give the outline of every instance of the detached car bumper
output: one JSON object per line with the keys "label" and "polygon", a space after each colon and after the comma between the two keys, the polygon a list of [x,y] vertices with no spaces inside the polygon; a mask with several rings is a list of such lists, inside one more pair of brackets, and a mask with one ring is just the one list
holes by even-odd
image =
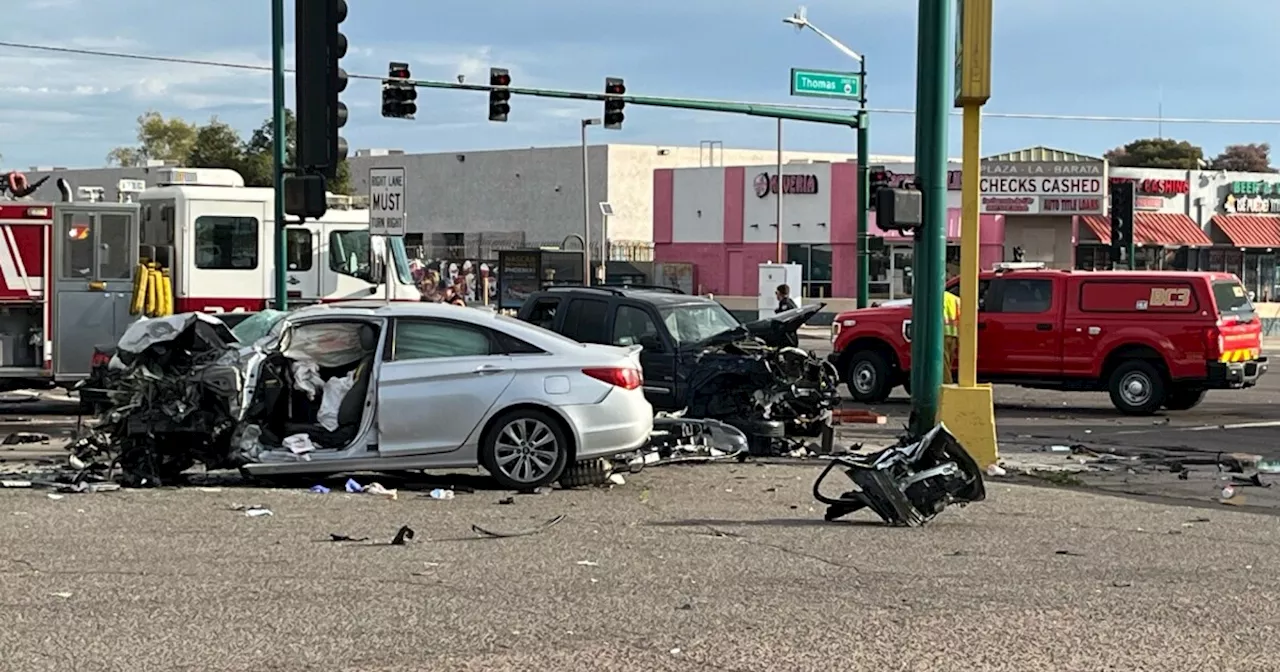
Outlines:
{"label": "detached car bumper", "polygon": [[1210,389],[1231,389],[1252,387],[1257,384],[1258,379],[1268,371],[1268,357],[1259,357],[1258,359],[1244,362],[1209,362],[1208,367],[1208,381]]}

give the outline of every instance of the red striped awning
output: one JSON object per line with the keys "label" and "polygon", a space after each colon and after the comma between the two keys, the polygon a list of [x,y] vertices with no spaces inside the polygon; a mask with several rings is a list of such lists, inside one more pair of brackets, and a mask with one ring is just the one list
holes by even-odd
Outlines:
{"label": "red striped awning", "polygon": [[[1137,212],[1134,218],[1134,242],[1139,245],[1146,245],[1164,247],[1189,247],[1211,246],[1212,242],[1200,227],[1187,215],[1179,213],[1167,213]],[[1110,244],[1110,216],[1094,215],[1082,216],[1083,222],[1102,244]]]}
{"label": "red striped awning", "polygon": [[1234,246],[1244,248],[1280,248],[1280,217],[1265,215],[1236,215],[1216,215],[1211,220]]}
{"label": "red striped awning", "polygon": [[1082,217],[1081,221],[1089,230],[1098,241],[1105,245],[1110,245],[1110,231],[1111,225],[1108,217],[1097,215],[1087,215]]}

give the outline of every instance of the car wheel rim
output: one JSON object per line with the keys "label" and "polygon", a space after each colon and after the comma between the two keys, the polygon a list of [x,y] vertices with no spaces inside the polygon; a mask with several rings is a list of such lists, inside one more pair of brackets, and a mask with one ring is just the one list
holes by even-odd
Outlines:
{"label": "car wheel rim", "polygon": [[1132,406],[1140,406],[1146,404],[1151,398],[1151,382],[1146,375],[1135,372],[1127,375],[1122,379],[1120,387],[1120,395],[1125,402]]}
{"label": "car wheel rim", "polygon": [[504,475],[518,482],[530,483],[545,477],[554,469],[559,457],[559,446],[555,435],[547,424],[536,419],[524,418],[509,423],[500,430],[495,445],[495,466]]}
{"label": "car wheel rim", "polygon": [[854,387],[857,392],[864,394],[868,394],[874,389],[876,375],[874,368],[869,362],[859,362],[854,368],[852,378]]}

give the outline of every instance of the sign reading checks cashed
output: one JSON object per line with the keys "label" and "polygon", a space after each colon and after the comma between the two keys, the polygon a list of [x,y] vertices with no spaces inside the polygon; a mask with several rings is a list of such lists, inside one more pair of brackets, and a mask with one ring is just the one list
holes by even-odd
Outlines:
{"label": "sign reading checks cashed", "polygon": [[1100,214],[1104,212],[1106,187],[1103,162],[983,162],[980,183],[982,212],[1004,214]]}

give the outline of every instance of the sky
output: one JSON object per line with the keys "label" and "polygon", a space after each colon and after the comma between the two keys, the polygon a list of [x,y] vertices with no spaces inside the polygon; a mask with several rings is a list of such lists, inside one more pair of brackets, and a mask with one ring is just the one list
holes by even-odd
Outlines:
{"label": "sky", "polygon": [[[390,60],[409,62],[414,78],[485,83],[489,66],[509,68],[515,85],[601,92],[605,76],[623,77],[632,95],[695,97],[777,103],[824,104],[821,99],[789,97],[789,68],[854,70],[857,64],[810,31],[797,32],[780,21],[799,6],[792,0],[494,0],[460,4],[400,0],[349,0],[349,18],[343,25],[351,47],[342,64],[349,72],[383,76]],[[995,0],[993,94],[987,112],[1010,113],[1234,119],[1280,119],[1280,91],[1268,74],[1276,61],[1269,37],[1280,33],[1280,4],[1240,0]],[[149,109],[201,123],[215,116],[247,133],[271,114],[271,81],[268,73],[211,67],[68,55],[0,47],[0,167],[101,166],[112,147],[136,144],[136,117]],[[27,0],[6,10],[0,41],[259,65],[270,65],[270,1],[230,0],[164,3],[147,0]],[[427,152],[576,144],[581,118],[601,116],[601,103],[515,97],[508,124],[488,122],[484,93],[422,90],[416,121],[381,118],[378,82],[353,80],[342,98],[351,111],[343,133],[351,147]],[[917,3],[910,0],[807,0],[809,21],[867,56],[869,105],[874,111],[914,108]],[[1095,155],[1136,138],[1162,135],[1202,145],[1210,157],[1229,144],[1267,141],[1280,148],[1280,124],[1248,125],[1036,120],[989,117],[984,124],[984,155],[1041,145]],[[622,131],[592,130],[592,142],[693,145],[710,139],[729,147],[773,148],[777,131],[773,120],[726,114],[628,106]],[[848,128],[788,121],[784,129],[784,146],[794,150],[853,151],[854,135]],[[914,116],[873,111],[870,142],[873,154],[912,154]],[[950,124],[950,156],[959,156],[959,117]],[[287,53],[291,68],[293,0],[287,0]]]}

